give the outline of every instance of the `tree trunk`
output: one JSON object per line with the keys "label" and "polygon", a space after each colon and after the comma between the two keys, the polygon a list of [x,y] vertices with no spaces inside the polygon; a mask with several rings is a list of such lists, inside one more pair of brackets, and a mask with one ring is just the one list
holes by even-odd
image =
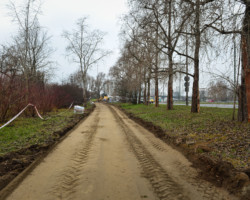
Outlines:
{"label": "tree trunk", "polygon": [[149,105],[150,101],[150,79],[148,79],[148,84],[147,88],[148,86],[147,97],[147,105]]}
{"label": "tree trunk", "polygon": [[144,98],[143,102],[146,106],[147,102],[147,83],[145,80],[144,87]]}
{"label": "tree trunk", "polygon": [[196,0],[196,8],[195,13],[196,11],[195,22],[195,45],[194,64],[194,75],[193,88],[192,101],[191,112],[194,113],[199,113],[200,109],[199,90],[199,55],[201,39],[200,24],[200,0]]}
{"label": "tree trunk", "polygon": [[243,33],[245,36],[246,45],[243,46],[246,46],[243,51],[245,51],[244,55],[246,62],[245,60],[244,64],[246,79],[246,92],[247,110],[247,121],[250,122],[250,3],[249,0],[246,6],[245,16],[244,23]]}
{"label": "tree trunk", "polygon": [[138,104],[141,104],[141,88],[140,86],[138,99]]}
{"label": "tree trunk", "polygon": [[148,89],[147,93],[148,91],[147,96],[147,105],[151,104],[150,103],[150,88],[151,74],[151,66],[149,69],[148,85]]}
{"label": "tree trunk", "polygon": [[195,71],[193,84],[193,88],[192,103],[191,112],[195,113],[199,113],[200,109],[200,105],[199,92],[199,66],[198,68],[196,63],[195,65]]}
{"label": "tree trunk", "polygon": [[167,110],[172,110],[173,108],[173,58],[172,41],[171,32],[172,14],[172,2],[170,1],[168,1],[169,10],[168,13],[168,46],[172,49],[168,50],[169,68],[169,72],[168,89],[167,106]]}
{"label": "tree trunk", "polygon": [[[158,77],[158,73],[159,57],[159,51],[157,47],[154,49],[156,50],[155,55],[155,107],[159,107],[159,91],[158,80],[159,82]],[[158,33],[159,35],[158,31],[159,33],[158,27],[159,29],[158,24],[155,25],[157,26],[156,29],[157,27],[156,34],[156,45],[158,45]]]}
{"label": "tree trunk", "polygon": [[247,56],[246,45],[246,41],[244,35],[242,37],[242,66],[241,81],[241,85],[239,89],[239,100],[238,117],[238,121],[242,121],[240,122],[247,121],[248,119],[248,105],[250,105],[250,104],[248,104],[247,91],[247,83],[248,85],[249,88],[249,81],[247,82]]}
{"label": "tree trunk", "polygon": [[248,2],[247,1],[246,6],[245,15],[243,23],[242,44],[242,69],[241,84],[239,94],[239,102],[238,117],[238,121],[249,121],[250,123],[250,3]]}
{"label": "tree trunk", "polygon": [[156,72],[155,75],[156,75],[155,80],[155,107],[159,107],[159,96],[158,81],[158,72]]}
{"label": "tree trunk", "polygon": [[25,83],[25,91],[26,89],[25,94],[25,101],[27,105],[29,102],[29,79],[28,70],[26,70],[24,71]]}
{"label": "tree trunk", "polygon": [[83,91],[83,103],[86,104],[87,103],[86,90],[86,84],[87,86],[86,81],[86,73],[83,72],[82,77]]}
{"label": "tree trunk", "polygon": [[[186,86],[186,105],[187,107],[189,103],[188,100],[188,96],[189,86]],[[186,55],[188,55],[188,38],[186,34]],[[186,57],[186,73],[188,73],[188,57]],[[188,75],[185,76],[188,78]],[[188,81],[185,82],[190,83]]]}
{"label": "tree trunk", "polygon": [[159,88],[158,84],[159,86],[158,73],[158,51],[156,48],[157,53],[156,51],[156,56],[155,71],[155,107],[159,107]]}
{"label": "tree trunk", "polygon": [[238,121],[242,121],[240,122],[246,121],[247,117],[247,107],[246,100],[245,85],[244,81],[245,83],[245,79],[242,75],[242,81],[241,79],[242,83],[241,86],[239,88],[239,92],[238,103],[239,101],[238,108]]}
{"label": "tree trunk", "polygon": [[142,84],[142,67],[140,64],[140,68],[139,81],[139,93],[138,97],[139,101],[138,99],[138,104],[141,104],[141,100],[142,86],[143,82]]}
{"label": "tree trunk", "polygon": [[173,67],[172,56],[170,53],[168,57],[169,59],[169,73],[168,88],[167,106],[167,110],[172,110],[173,108]]}

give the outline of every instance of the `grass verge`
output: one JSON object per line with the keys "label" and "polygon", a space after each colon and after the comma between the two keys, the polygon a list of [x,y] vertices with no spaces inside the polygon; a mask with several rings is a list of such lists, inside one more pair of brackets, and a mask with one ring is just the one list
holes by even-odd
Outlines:
{"label": "grass verge", "polygon": [[[21,149],[26,148],[33,145],[41,145],[50,143],[55,140],[59,136],[54,133],[59,131],[71,124],[75,121],[79,120],[81,116],[74,114],[72,109],[70,110],[65,109],[61,109],[49,113],[45,116],[45,120],[41,120],[40,118],[36,117],[19,117],[13,122],[9,125],[0,130],[0,157],[8,153],[20,150]],[[87,108],[90,108],[90,104]]]}
{"label": "grass verge", "polygon": [[128,112],[148,122],[151,122],[155,125],[161,127],[168,136],[175,138],[176,142],[186,146],[191,149],[192,149],[197,153],[207,155],[214,158],[232,163],[235,168],[240,170],[244,170],[250,167],[249,153],[250,153],[249,145],[250,143],[249,139],[250,133],[250,123],[241,123],[231,120],[232,116],[232,109],[216,108],[210,108],[202,107],[199,114],[193,113],[190,112],[190,107],[182,106],[174,106],[174,110],[167,111],[165,105],[160,105],[160,107],[156,108],[152,105],[147,106],[143,105],[121,104],[119,105]]}
{"label": "grass verge", "polygon": [[10,125],[0,130],[0,156],[20,149],[25,148],[32,145],[40,145],[44,143],[47,143],[54,139],[55,135],[52,134],[57,131],[58,131],[69,124],[75,119],[79,117],[73,114],[72,110],[68,111],[61,109],[56,112],[49,113],[46,117],[52,117],[46,120],[42,120],[38,117],[30,118],[20,117]]}

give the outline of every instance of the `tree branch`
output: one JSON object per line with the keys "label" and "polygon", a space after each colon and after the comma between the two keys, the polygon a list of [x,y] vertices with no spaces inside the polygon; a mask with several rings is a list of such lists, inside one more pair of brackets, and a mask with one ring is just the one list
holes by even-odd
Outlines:
{"label": "tree branch", "polygon": [[223,29],[220,29],[216,27],[211,24],[208,24],[204,26],[209,27],[213,29],[222,34],[242,34],[242,31],[238,30],[227,31]]}

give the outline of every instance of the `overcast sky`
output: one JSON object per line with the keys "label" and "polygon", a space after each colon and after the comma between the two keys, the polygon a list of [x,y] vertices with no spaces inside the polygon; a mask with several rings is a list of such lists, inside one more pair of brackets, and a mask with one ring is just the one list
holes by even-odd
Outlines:
{"label": "overcast sky", "polygon": [[[108,73],[110,67],[112,67],[116,61],[119,55],[119,42],[118,33],[119,35],[121,21],[120,20],[121,16],[126,13],[128,9],[126,4],[127,0],[43,0],[42,10],[42,14],[39,18],[40,24],[48,30],[49,35],[51,35],[51,46],[56,49],[55,53],[51,56],[52,60],[58,63],[53,80],[59,82],[68,77],[68,75],[74,72],[78,69],[78,66],[65,57],[65,48],[67,44],[65,40],[61,37],[63,30],[72,30],[77,19],[88,15],[88,23],[91,29],[98,29],[107,33],[105,39],[104,48],[113,51],[113,54],[106,58],[104,62],[99,63],[99,65],[92,68],[89,72],[90,75],[95,77],[98,72]],[[16,34],[17,25],[12,22],[8,14],[9,11],[6,6],[10,0],[0,0],[0,24],[1,28],[0,33],[0,44],[5,44],[11,41],[11,36]],[[210,80],[208,74],[200,73],[200,87],[202,88],[206,87]],[[206,64],[202,63],[201,66],[201,73],[203,68],[206,69]],[[222,64],[213,64],[213,68],[217,65],[221,68]],[[25,0],[13,0],[20,3]],[[177,81],[175,87],[179,87],[179,81]],[[184,89],[183,82],[183,77],[182,80],[182,90]]]}
{"label": "overcast sky", "polygon": [[[96,76],[97,72],[103,72],[108,73],[109,68],[115,63],[119,54],[119,40],[118,36],[120,29],[120,17],[127,12],[126,0],[53,0],[43,0],[42,10],[42,14],[39,18],[40,24],[48,30],[49,35],[52,35],[51,44],[56,50],[54,54],[51,58],[58,63],[57,70],[55,70],[55,76],[54,80],[59,81],[78,69],[77,65],[72,63],[68,58],[65,58],[65,52],[66,42],[61,36],[63,30],[72,30],[77,19],[88,15],[88,23],[92,29],[98,29],[107,33],[104,45],[105,48],[113,51],[112,55],[106,58],[104,62],[100,63],[98,67],[94,67],[89,73],[93,76]],[[6,6],[10,0],[0,0],[0,22],[1,26],[0,37],[0,44],[5,44],[11,41],[11,36],[16,34],[17,25],[13,23],[8,15],[8,10]],[[15,0],[16,2],[20,2],[22,0]]]}

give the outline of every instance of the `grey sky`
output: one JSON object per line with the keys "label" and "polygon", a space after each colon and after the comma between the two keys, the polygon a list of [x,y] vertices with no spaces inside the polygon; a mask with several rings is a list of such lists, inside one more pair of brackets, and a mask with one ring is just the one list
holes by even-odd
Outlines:
{"label": "grey sky", "polygon": [[[127,10],[126,4],[126,0],[66,0],[43,0],[42,10],[43,14],[39,17],[41,25],[47,29],[50,36],[52,36],[51,40],[51,44],[56,50],[56,51],[51,58],[58,63],[57,70],[55,70],[55,80],[59,81],[78,69],[77,65],[72,63],[68,58],[65,58],[65,48],[66,44],[64,39],[61,36],[63,30],[72,30],[77,19],[88,15],[88,23],[91,29],[98,29],[107,33],[105,39],[104,48],[114,51],[112,55],[106,58],[104,62],[100,63],[98,67],[94,67],[89,73],[93,76],[96,76],[97,72],[103,72],[107,73],[109,68],[114,64],[119,54],[119,40],[118,36],[120,28],[119,19]],[[17,25],[13,23],[8,15],[9,10],[5,7],[10,0],[1,0],[0,5],[0,22],[1,26],[0,37],[0,44],[5,44],[11,41],[11,36],[15,34]],[[20,0],[15,1],[20,2]]]}

